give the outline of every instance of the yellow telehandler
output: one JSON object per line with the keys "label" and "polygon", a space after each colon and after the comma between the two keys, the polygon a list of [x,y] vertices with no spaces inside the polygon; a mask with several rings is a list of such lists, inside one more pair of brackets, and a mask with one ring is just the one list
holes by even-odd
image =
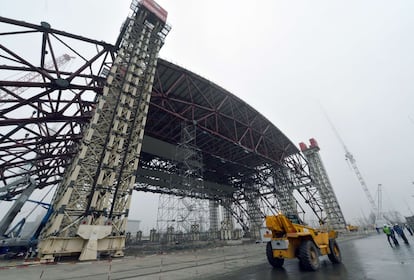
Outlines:
{"label": "yellow telehandler", "polygon": [[300,266],[305,270],[316,271],[320,266],[319,255],[327,255],[331,262],[335,264],[340,263],[342,259],[340,250],[336,240],[337,236],[337,232],[333,231],[327,231],[315,229],[301,224],[292,223],[292,221],[282,214],[266,217],[266,226],[269,230],[265,236],[271,238],[266,247],[266,253],[269,263],[274,267],[282,267],[285,259],[298,258]]}

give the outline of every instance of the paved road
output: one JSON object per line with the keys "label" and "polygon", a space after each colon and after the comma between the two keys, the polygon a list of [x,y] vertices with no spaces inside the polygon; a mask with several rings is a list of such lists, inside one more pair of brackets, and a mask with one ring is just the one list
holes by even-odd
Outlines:
{"label": "paved road", "polygon": [[343,263],[338,265],[332,265],[327,257],[321,257],[322,265],[320,269],[316,272],[301,271],[298,264],[297,260],[286,261],[283,269],[272,269],[266,264],[261,264],[242,269],[240,271],[228,273],[219,277],[209,277],[205,279],[226,280],[232,279],[245,280],[249,280],[258,279],[262,280],[271,279],[299,279],[308,280],[312,279],[323,280],[355,279],[378,280],[386,279],[399,280],[409,280],[414,279],[414,238],[410,236],[408,238],[412,245],[406,245],[400,240],[400,247],[391,247],[386,241],[385,235],[374,235],[366,238],[344,241],[340,242],[343,259]]}
{"label": "paved road", "polygon": [[162,279],[175,280],[179,279],[216,280],[224,280],[239,279],[243,280],[290,279],[330,279],[334,280],[347,279],[381,279],[404,280],[414,279],[414,237],[409,237],[413,247],[402,244],[399,248],[391,248],[387,242],[384,235],[373,235],[368,237],[339,242],[343,256],[343,264],[333,266],[326,257],[321,257],[322,265],[318,272],[306,272],[300,270],[297,260],[286,261],[283,269],[273,269],[267,262],[265,255],[265,244],[257,244],[230,246],[205,250],[188,251],[171,254],[154,255],[143,257],[129,257],[108,261],[85,262],[79,263],[59,263],[52,265],[41,265],[37,264],[22,266],[0,265],[0,279],[14,280],[37,279],[51,279],[55,280],[78,279],[96,280],[101,279],[141,279],[158,280]]}

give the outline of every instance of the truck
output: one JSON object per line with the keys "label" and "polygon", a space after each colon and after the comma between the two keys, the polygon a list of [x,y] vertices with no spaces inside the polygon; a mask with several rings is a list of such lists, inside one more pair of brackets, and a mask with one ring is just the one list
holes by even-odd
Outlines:
{"label": "truck", "polygon": [[341,263],[342,259],[340,249],[336,240],[338,235],[336,231],[332,230],[318,229],[301,224],[294,223],[283,214],[278,214],[271,216],[266,216],[266,226],[268,230],[267,236],[271,238],[266,245],[266,254],[269,264],[275,267],[279,268],[283,266],[285,259],[289,259],[298,258],[300,267],[305,270],[312,271],[318,270],[320,266],[319,256],[327,255],[330,261],[334,264]]}

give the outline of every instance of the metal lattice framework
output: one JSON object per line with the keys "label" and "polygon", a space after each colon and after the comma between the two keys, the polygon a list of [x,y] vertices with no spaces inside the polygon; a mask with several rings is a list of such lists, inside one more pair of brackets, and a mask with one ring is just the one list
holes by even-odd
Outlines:
{"label": "metal lattice framework", "polygon": [[138,167],[149,103],[158,54],[169,28],[165,28],[165,23],[154,17],[144,4],[136,3],[131,18],[126,24],[126,30],[122,37],[121,45],[104,86],[103,93],[99,98],[90,123],[85,131],[79,150],[65,174],[61,185],[58,189],[53,200],[53,207],[55,211],[44,228],[39,245],[39,253],[45,259],[54,259],[55,255],[77,253],[81,247],[80,260],[96,259],[97,252],[113,252],[117,256],[123,255],[123,249],[125,245],[125,231],[133,187],[135,183],[135,173]]}
{"label": "metal lattice framework", "polygon": [[324,221],[330,228],[337,229],[346,229],[346,224],[345,219],[331,184],[325,168],[319,154],[320,149],[318,145],[314,139],[311,139],[311,143],[308,149],[305,144],[301,143],[302,150],[309,162],[311,176],[314,180],[314,185],[318,192],[321,201],[323,205],[324,211],[326,217]]}
{"label": "metal lattice framework", "polygon": [[[49,24],[36,25],[0,17],[1,28],[0,33],[0,93],[1,97],[0,120],[0,181],[5,185],[23,176],[30,176],[36,180],[39,188],[55,185],[60,182],[66,168],[76,152],[76,146],[81,138],[81,132],[90,119],[92,110],[96,102],[95,98],[97,94],[101,94],[104,80],[100,75],[103,68],[110,66],[114,57],[115,46],[50,28]],[[40,56],[31,57],[24,53],[18,53],[14,46],[20,42],[36,40],[41,42],[39,46]],[[63,71],[59,68],[58,53],[67,53],[76,58],[77,65],[69,71]],[[17,79],[24,74],[41,77],[40,81],[28,80],[23,82]],[[52,61],[55,68],[51,69],[45,65],[45,61]],[[79,49],[75,49],[72,45],[75,40]],[[9,31],[2,32],[3,28]]]}
{"label": "metal lattice framework", "polygon": [[[167,194],[162,194],[159,200],[159,204],[157,216],[157,230],[165,234],[168,228],[174,227],[174,231],[190,232],[192,228],[197,227],[204,230],[208,227],[208,212],[207,201],[199,199],[185,198],[193,193],[203,193],[203,163],[200,150],[198,149],[196,141],[196,132],[197,128],[192,124],[181,123],[181,139],[176,148],[175,160],[177,163],[176,168],[178,177],[182,180],[179,183],[182,195],[181,197]],[[170,183],[174,184],[172,179]]]}
{"label": "metal lattice framework", "polygon": [[[230,212],[245,230],[249,229],[249,215],[247,205],[260,203],[266,209],[260,209],[262,216],[281,210],[298,215],[292,193],[294,189],[321,221],[325,218],[324,207],[318,190],[311,178],[307,161],[291,141],[273,124],[249,105],[221,87],[183,68],[158,58],[142,144],[142,151],[134,190],[184,196],[178,169],[183,160],[176,156],[179,147],[182,123],[192,123],[196,128],[197,146],[200,150],[203,163],[203,189],[188,196],[217,201]],[[114,45],[53,29],[46,23],[36,25],[0,17],[0,96],[7,95],[0,101],[5,105],[0,108],[0,181],[5,185],[25,174],[35,177],[39,188],[57,185],[61,182],[67,168],[74,158],[98,100],[102,96],[106,77],[117,55],[121,39]],[[45,61],[56,61],[58,54],[65,53],[75,57],[76,67],[62,72],[58,67],[51,69],[45,68]],[[33,39],[34,35],[40,37],[40,55],[28,54],[10,42]],[[16,78],[5,79],[20,72],[32,72],[42,74],[43,82],[18,82]],[[12,92],[13,87],[30,88],[19,95]],[[26,168],[30,163],[34,168]],[[18,195],[21,190],[11,195]]]}

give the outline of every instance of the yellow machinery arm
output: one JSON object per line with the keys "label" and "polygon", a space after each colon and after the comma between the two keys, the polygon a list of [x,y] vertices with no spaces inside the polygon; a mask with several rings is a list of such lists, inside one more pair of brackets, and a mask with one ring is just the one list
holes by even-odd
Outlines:
{"label": "yellow machinery arm", "polygon": [[272,235],[275,237],[280,235],[281,234],[290,233],[294,233],[298,231],[292,222],[285,216],[280,214],[281,215],[273,216],[267,216],[266,219],[266,227],[272,231]]}

